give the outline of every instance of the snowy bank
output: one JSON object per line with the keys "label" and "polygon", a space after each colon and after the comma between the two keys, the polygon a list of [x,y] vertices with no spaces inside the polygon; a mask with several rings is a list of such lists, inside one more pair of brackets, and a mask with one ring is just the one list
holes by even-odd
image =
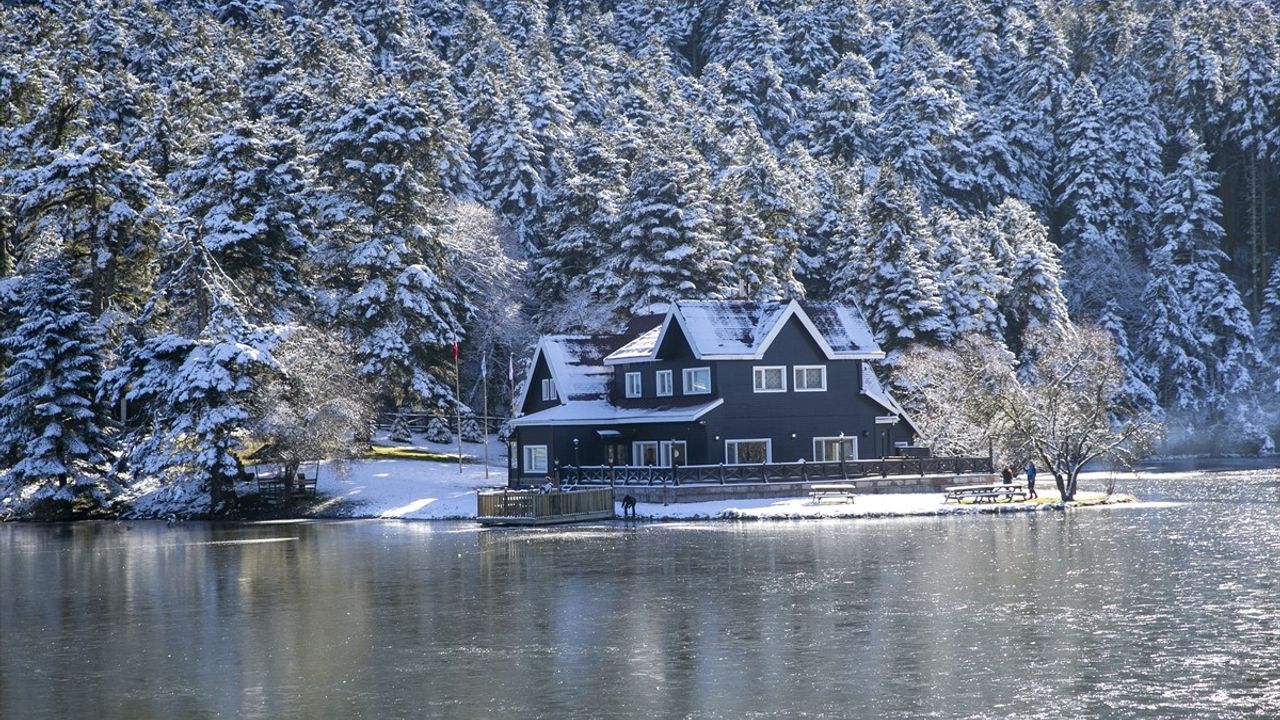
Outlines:
{"label": "snowy bank", "polygon": [[[471,462],[460,467],[454,463],[394,459],[357,461],[343,475],[327,464],[320,468],[318,490],[325,498],[316,514],[324,517],[422,519],[474,519],[477,489],[506,485],[505,455],[492,451],[488,479],[483,465]],[[674,504],[638,503],[637,516],[651,520],[733,519],[875,518],[1022,512],[1037,512],[1062,508],[1052,487],[1041,489],[1046,502],[1023,502],[980,504],[943,503],[943,493],[863,494],[850,503],[815,502],[808,498],[746,499]],[[1079,504],[1100,504],[1108,498],[1102,493],[1081,492]],[[476,448],[464,446],[464,451],[473,458]]]}

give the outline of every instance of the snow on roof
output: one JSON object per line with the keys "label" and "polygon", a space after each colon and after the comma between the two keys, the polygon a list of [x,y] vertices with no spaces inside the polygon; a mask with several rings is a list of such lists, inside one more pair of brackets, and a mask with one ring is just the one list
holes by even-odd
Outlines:
{"label": "snow on roof", "polygon": [[723,355],[750,355],[755,353],[786,310],[787,303],[763,303],[739,301],[682,301],[675,304],[696,355],[701,358]]}
{"label": "snow on roof", "polygon": [[512,426],[518,427],[553,423],[561,425],[633,424],[638,423],[692,422],[724,403],[723,397],[696,405],[674,406],[655,408],[620,408],[609,403],[605,400],[594,400],[568,403],[519,417],[511,421]]}
{"label": "snow on roof", "polygon": [[611,360],[616,360],[620,361],[648,359],[654,356],[663,326],[660,322],[652,328],[644,332],[607,357]]}
{"label": "snow on roof", "polygon": [[609,364],[654,360],[666,334],[673,324],[678,324],[686,336],[695,356],[700,359],[760,358],[788,318],[795,316],[805,325],[830,358],[879,359],[883,356],[860,310],[852,304],[825,302],[679,301],[673,305],[659,327],[645,326],[633,340],[604,360]]}
{"label": "snow on roof", "polygon": [[819,303],[805,303],[799,304],[835,353],[879,353],[880,349],[861,311],[855,305],[829,302]]}
{"label": "snow on roof", "polygon": [[616,348],[625,339],[619,336],[581,336],[560,335],[544,337],[540,346],[557,385],[560,397],[568,401],[591,400],[601,400],[607,398],[607,384],[612,375],[611,369],[603,365],[603,358]]}
{"label": "snow on roof", "polygon": [[902,418],[912,429],[917,435],[921,435],[919,429],[906,413],[902,407],[889,393],[880,382],[869,363],[863,362],[862,367],[862,393],[892,413]]}

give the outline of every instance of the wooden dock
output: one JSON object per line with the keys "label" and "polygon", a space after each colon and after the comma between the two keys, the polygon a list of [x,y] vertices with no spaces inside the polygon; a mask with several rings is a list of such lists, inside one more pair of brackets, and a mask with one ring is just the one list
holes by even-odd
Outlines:
{"label": "wooden dock", "polygon": [[477,496],[477,521],[486,525],[537,525],[608,519],[614,516],[613,488],[599,488],[544,492],[537,490],[480,490]]}

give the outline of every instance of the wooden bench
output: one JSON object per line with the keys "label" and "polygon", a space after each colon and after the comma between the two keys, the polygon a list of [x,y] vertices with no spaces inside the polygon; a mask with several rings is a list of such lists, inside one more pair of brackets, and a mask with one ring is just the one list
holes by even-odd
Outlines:
{"label": "wooden bench", "polygon": [[1026,485],[1022,483],[994,483],[981,485],[953,486],[945,490],[944,503],[953,500],[959,503],[966,499],[975,502],[996,502],[1002,499],[1006,502],[1012,502],[1015,497],[1025,500],[1028,496]]}
{"label": "wooden bench", "polygon": [[814,484],[809,487],[809,495],[811,499],[820,504],[825,500],[830,498],[834,498],[841,502],[852,502],[854,497],[855,485],[851,483],[835,483],[831,484]]}

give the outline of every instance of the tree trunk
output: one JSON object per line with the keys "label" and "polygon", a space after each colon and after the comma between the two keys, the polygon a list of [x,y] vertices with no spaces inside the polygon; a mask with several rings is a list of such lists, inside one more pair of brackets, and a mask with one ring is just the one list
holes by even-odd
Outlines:
{"label": "tree trunk", "polygon": [[1067,487],[1064,478],[1060,472],[1054,471],[1053,475],[1054,475],[1055,482],[1061,498],[1064,503],[1069,501],[1070,499],[1067,492]]}

